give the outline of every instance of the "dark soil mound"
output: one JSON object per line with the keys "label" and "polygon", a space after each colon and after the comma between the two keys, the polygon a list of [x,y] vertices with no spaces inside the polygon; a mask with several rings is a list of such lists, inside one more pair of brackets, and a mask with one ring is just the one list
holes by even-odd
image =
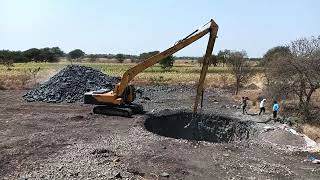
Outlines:
{"label": "dark soil mound", "polygon": [[[227,143],[235,141],[240,141],[248,139],[250,135],[254,132],[250,126],[254,123],[248,121],[244,122],[228,117],[216,115],[200,114],[193,115],[191,112],[173,111],[162,111],[157,114],[153,115],[146,119],[145,124],[146,129],[152,132],[163,136],[176,138],[180,139],[197,140],[213,142],[220,143],[226,142]],[[191,126],[185,127],[185,126],[192,120]]]}
{"label": "dark soil mound", "polygon": [[90,67],[83,66],[77,65],[68,65],[68,66],[52,77],[48,81],[41,85],[37,88],[29,91],[23,96],[26,101],[38,101],[49,102],[53,103],[65,101],[70,103],[83,100],[84,93],[88,91],[103,89],[112,89],[114,85],[119,81],[119,78],[106,75],[101,72]]}

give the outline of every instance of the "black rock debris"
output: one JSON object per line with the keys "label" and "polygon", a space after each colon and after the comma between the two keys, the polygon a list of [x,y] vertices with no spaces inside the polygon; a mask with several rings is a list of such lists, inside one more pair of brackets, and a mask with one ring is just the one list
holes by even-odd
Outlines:
{"label": "black rock debris", "polygon": [[79,65],[69,65],[52,77],[46,82],[41,85],[35,89],[28,91],[23,97],[26,101],[30,102],[35,101],[41,101],[45,102],[52,103],[66,102],[71,103],[79,101],[83,101],[84,92],[102,89],[107,89],[111,90],[116,83],[119,82],[119,78],[115,77],[109,76],[93,68]]}

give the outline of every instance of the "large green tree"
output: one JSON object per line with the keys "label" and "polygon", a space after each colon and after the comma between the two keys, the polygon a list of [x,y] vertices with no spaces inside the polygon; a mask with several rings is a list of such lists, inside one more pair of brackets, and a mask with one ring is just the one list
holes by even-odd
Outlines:
{"label": "large green tree", "polygon": [[[27,59],[26,61],[46,62],[56,62],[60,59],[57,58],[64,56],[64,52],[58,47],[55,47],[51,48],[48,47],[40,49],[34,48],[32,48],[25,51],[21,54],[25,59]],[[20,60],[22,60],[21,58],[20,56]]]}
{"label": "large green tree", "polygon": [[7,70],[11,70],[10,69],[13,65],[13,61],[14,63],[13,58],[14,58],[12,53],[8,50],[1,50],[0,53],[0,64],[1,64],[7,67]]}
{"label": "large green tree", "polygon": [[58,47],[52,47],[51,50],[53,54],[57,57],[61,57],[65,56],[65,53]]}
{"label": "large green tree", "polygon": [[23,52],[24,58],[25,56],[28,60],[29,58],[29,61],[37,61],[35,62],[41,61],[41,57],[40,56],[41,52],[42,51],[36,48],[32,48],[30,49],[29,49]]}
{"label": "large green tree", "polygon": [[125,59],[125,55],[123,54],[119,54],[121,53],[117,54],[116,53],[115,57],[119,63],[123,63]]}
{"label": "large green tree", "polygon": [[287,46],[277,46],[275,47],[274,47],[268,50],[264,55],[262,61],[261,60],[262,65],[265,65],[272,61],[276,61],[285,56],[290,56],[291,53],[289,47]]}
{"label": "large green tree", "polygon": [[68,53],[68,58],[72,63],[72,60],[78,59],[83,57],[84,55],[85,57],[85,52],[84,52],[80,49],[76,49],[71,51]]}
{"label": "large green tree", "polygon": [[42,48],[44,49],[40,49],[40,55],[39,55],[41,60],[45,62],[56,62],[58,61],[58,57],[56,56],[52,50],[53,49],[47,48]]}

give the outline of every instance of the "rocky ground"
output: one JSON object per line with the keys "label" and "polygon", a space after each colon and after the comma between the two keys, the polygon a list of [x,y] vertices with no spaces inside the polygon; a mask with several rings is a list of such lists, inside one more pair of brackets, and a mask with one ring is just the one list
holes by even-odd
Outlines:
{"label": "rocky ground", "polygon": [[[118,117],[91,114],[92,106],[79,103],[62,103],[26,102],[21,98],[26,91],[0,91],[0,179],[122,179],[278,179],[320,179],[320,165],[306,161],[309,153],[298,151],[306,145],[302,138],[282,129],[280,124],[271,121],[266,123],[252,123],[253,133],[247,140],[241,142],[235,141],[228,143],[216,143],[165,137],[148,131],[144,126],[147,119],[165,109],[174,110],[191,109],[195,92],[193,87],[184,85],[160,86],[141,86],[139,91],[143,92],[141,97],[137,101],[143,105],[148,113],[143,115],[136,115],[132,118]],[[206,92],[203,113],[228,117],[242,121],[259,122],[268,120],[270,113],[260,117],[252,115],[242,115],[239,109],[233,108],[237,103],[233,102],[228,92],[213,89]]]}

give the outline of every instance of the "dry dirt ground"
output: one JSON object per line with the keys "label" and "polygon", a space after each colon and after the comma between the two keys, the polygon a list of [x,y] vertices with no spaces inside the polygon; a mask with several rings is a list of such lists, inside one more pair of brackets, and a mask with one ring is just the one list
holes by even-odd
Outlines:
{"label": "dry dirt ground", "polygon": [[[137,115],[132,118],[116,117],[90,114],[92,107],[80,103],[74,104],[51,104],[38,102],[30,103],[24,102],[21,97],[26,91],[0,91],[0,179],[138,179],[320,179],[320,165],[305,161],[309,153],[300,152],[287,147],[302,146],[303,142],[298,137],[282,136],[286,133],[279,130],[263,132],[264,123],[257,123],[254,127],[256,134],[245,142],[219,143],[200,142],[164,137],[147,131],[144,126],[144,122],[148,115]],[[167,109],[191,108],[194,91],[191,87],[183,86],[147,86],[139,89],[145,93],[139,101],[149,113]],[[260,118],[256,116],[243,116],[239,110],[231,108],[225,108],[225,105],[233,106],[229,93],[211,90],[205,93],[205,113],[214,113],[227,115],[244,121],[248,120],[257,121],[268,119],[270,113]],[[269,122],[270,127],[277,125]]]}

